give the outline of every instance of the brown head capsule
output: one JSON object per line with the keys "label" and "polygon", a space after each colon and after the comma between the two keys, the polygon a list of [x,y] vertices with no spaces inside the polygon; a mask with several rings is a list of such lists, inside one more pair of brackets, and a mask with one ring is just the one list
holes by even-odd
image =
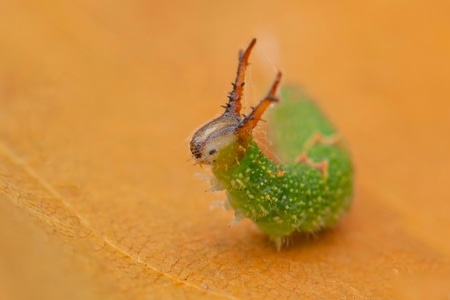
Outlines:
{"label": "brown head capsule", "polygon": [[279,101],[275,96],[277,88],[281,78],[281,73],[279,72],[268,94],[251,112],[248,116],[241,115],[241,99],[243,92],[246,66],[248,66],[248,60],[250,53],[256,42],[254,38],[250,43],[245,52],[240,51],[239,56],[239,62],[236,79],[233,85],[233,91],[228,95],[229,100],[225,107],[225,112],[219,117],[202,126],[194,135],[190,143],[190,150],[197,163],[204,164],[212,164],[216,162],[222,150],[236,144],[235,150],[240,151],[245,150],[248,143],[251,139],[251,133],[267,107],[273,102]]}

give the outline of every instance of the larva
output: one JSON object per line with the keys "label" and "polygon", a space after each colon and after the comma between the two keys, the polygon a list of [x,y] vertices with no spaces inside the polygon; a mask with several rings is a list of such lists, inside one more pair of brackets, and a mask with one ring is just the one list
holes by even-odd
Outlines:
{"label": "larva", "polygon": [[268,137],[273,143],[279,162],[275,162],[264,155],[253,139],[252,132],[265,111],[272,103],[279,102],[276,93],[281,77],[280,71],[266,97],[247,115],[241,115],[241,102],[244,86],[245,73],[250,53],[256,42],[254,38],[245,51],[240,51],[237,75],[224,112],[221,116],[209,122],[196,131],[190,143],[190,150],[197,163],[211,165],[218,189],[226,189],[229,205],[235,210],[236,222],[243,218],[249,218],[276,243],[279,249],[287,236],[294,232],[313,232],[334,226],[341,217],[348,209],[352,200],[352,185],[353,169],[349,154],[331,123],[326,119],[315,104],[305,96],[295,87],[284,88],[281,93],[283,100],[268,112]]}

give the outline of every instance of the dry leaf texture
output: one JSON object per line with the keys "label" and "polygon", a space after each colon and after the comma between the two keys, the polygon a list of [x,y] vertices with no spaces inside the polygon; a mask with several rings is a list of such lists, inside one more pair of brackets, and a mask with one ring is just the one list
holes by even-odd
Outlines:
{"label": "dry leaf texture", "polygon": [[[397,297],[411,299],[449,297],[449,187],[448,183],[450,111],[450,42],[450,7],[447,1],[377,1],[356,3],[290,1],[283,3],[177,1],[170,3],[142,1],[5,1],[0,5],[0,299],[41,299],[258,298],[364,299]],[[208,186],[192,175],[200,170],[189,157],[187,140],[195,128],[219,112],[234,76],[238,49],[244,47],[253,36],[259,38],[248,76],[246,108],[255,103],[265,92],[278,67],[285,73],[286,82],[301,84],[315,97],[349,142],[357,170],[355,204],[337,228],[313,237],[294,237],[292,246],[279,251],[246,220],[234,229],[228,227],[232,213],[209,209],[209,204],[226,196],[204,192]]]}

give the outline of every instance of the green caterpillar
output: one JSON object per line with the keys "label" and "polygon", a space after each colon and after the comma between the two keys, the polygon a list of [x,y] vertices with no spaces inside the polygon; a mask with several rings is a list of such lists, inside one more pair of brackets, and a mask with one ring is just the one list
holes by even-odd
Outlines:
{"label": "green caterpillar", "polygon": [[249,218],[274,241],[279,249],[288,236],[294,232],[313,232],[334,226],[341,217],[348,209],[352,200],[352,185],[353,170],[351,161],[345,147],[334,128],[312,101],[307,98],[295,87],[283,88],[282,93],[283,101],[269,111],[268,136],[273,143],[279,162],[275,162],[264,155],[253,140],[252,131],[257,124],[265,110],[273,103],[279,101],[275,94],[281,78],[280,71],[267,95],[247,116],[240,114],[245,75],[250,53],[257,40],[253,39],[244,53],[240,51],[237,75],[223,114],[202,127],[194,134],[190,144],[190,150],[197,163],[211,165],[216,184],[214,188],[227,190],[228,203],[235,211],[235,223],[244,218]]}

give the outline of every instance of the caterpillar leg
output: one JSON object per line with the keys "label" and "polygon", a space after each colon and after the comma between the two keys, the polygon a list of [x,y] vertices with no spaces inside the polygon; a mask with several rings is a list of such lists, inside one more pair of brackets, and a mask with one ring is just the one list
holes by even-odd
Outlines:
{"label": "caterpillar leg", "polygon": [[210,182],[211,186],[208,190],[208,191],[212,192],[224,190],[225,189],[220,183],[215,176],[211,176],[210,178]]}
{"label": "caterpillar leg", "polygon": [[208,189],[207,191],[211,192],[224,190],[224,188],[216,178],[215,176],[210,176],[203,173],[194,173],[194,176],[210,184],[211,185]]}
{"label": "caterpillar leg", "polygon": [[280,251],[282,246],[284,245],[289,246],[289,245],[291,241],[289,236],[285,236],[283,237],[271,237],[271,239],[275,244],[278,252],[279,251]]}
{"label": "caterpillar leg", "polygon": [[312,161],[308,156],[306,152],[302,152],[295,160],[295,162],[300,163],[304,163],[311,167],[315,168],[316,169],[321,172],[324,179],[328,179],[328,160],[325,160],[317,163]]}
{"label": "caterpillar leg", "polygon": [[245,218],[239,210],[236,210],[235,212],[235,216],[233,220],[233,221],[230,222],[230,226],[233,227],[235,227]]}

